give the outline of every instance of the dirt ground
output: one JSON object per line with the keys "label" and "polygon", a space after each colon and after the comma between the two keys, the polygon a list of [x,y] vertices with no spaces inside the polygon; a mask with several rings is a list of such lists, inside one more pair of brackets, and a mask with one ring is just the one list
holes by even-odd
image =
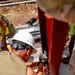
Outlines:
{"label": "dirt ground", "polygon": [[37,7],[35,2],[33,3],[20,4],[16,5],[8,6],[0,7],[0,14],[6,14],[8,19],[14,24],[12,25],[24,25],[25,23],[26,22],[33,17],[35,17],[37,13]]}
{"label": "dirt ground", "polygon": [[[11,21],[14,26],[18,26],[16,25],[20,26],[18,25],[23,25],[29,20],[34,17],[38,14],[37,11],[37,7],[35,2],[33,3],[20,4],[16,5],[8,6],[0,7],[0,14],[6,14],[8,19]],[[40,40],[38,41],[36,41],[35,46],[35,48],[37,48],[41,47],[41,43]]]}

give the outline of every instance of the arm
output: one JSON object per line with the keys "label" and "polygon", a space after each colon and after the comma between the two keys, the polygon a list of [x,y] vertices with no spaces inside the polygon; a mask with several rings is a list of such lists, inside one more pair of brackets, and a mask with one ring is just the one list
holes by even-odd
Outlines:
{"label": "arm", "polygon": [[2,29],[1,31],[1,35],[0,40],[4,40],[6,31],[6,25],[4,21],[0,19],[0,25]]}
{"label": "arm", "polygon": [[32,68],[36,66],[38,66],[38,62],[27,62],[26,64],[30,67]]}
{"label": "arm", "polygon": [[1,26],[0,33],[1,33],[0,36],[0,50],[2,51],[4,49],[5,45],[5,36],[6,30],[6,26],[5,22],[1,19],[0,20],[0,28]]}
{"label": "arm", "polygon": [[37,75],[43,75],[43,69],[44,65],[41,63],[40,63],[38,68]]}
{"label": "arm", "polygon": [[38,75],[29,67],[27,67],[27,75]]}
{"label": "arm", "polygon": [[18,32],[16,30],[12,23],[9,23],[8,27],[9,31],[9,34],[7,36],[10,38],[12,38],[15,34],[16,33]]}
{"label": "arm", "polygon": [[27,75],[43,75],[43,64],[41,62],[40,65],[39,65],[37,73],[33,71],[30,67],[27,67]]}

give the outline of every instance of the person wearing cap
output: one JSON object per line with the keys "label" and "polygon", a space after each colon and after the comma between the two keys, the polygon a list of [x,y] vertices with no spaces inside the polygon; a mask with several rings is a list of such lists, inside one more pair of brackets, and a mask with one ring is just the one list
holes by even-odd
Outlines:
{"label": "person wearing cap", "polygon": [[3,37],[1,38],[0,39],[0,50],[4,50],[6,47],[6,35],[8,38],[12,38],[17,31],[16,30],[12,23],[7,19],[5,14],[0,14],[0,37]]}
{"label": "person wearing cap", "polygon": [[38,72],[37,73],[33,71],[31,67],[30,67],[25,63],[29,60],[28,59],[32,53],[35,49],[34,44],[35,43],[34,38],[30,33],[24,30],[20,30],[22,31],[18,31],[14,36],[12,39],[11,44],[10,42],[11,47],[10,45],[11,48],[9,48],[9,51],[1,51],[0,54],[0,61],[1,59],[0,64],[0,74],[3,75],[43,75],[42,71],[43,73],[43,65],[41,62],[38,69]]}

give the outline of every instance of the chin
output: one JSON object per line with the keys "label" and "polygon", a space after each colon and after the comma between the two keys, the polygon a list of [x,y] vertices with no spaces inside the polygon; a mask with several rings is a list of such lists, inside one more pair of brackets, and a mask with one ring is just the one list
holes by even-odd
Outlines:
{"label": "chin", "polygon": [[26,63],[28,60],[28,58],[22,58]]}

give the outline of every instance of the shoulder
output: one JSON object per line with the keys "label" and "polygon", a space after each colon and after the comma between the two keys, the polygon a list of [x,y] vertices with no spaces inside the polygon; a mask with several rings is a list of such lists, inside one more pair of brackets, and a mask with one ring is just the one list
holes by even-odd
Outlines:
{"label": "shoulder", "polygon": [[9,52],[7,51],[1,51],[0,54],[0,60],[3,59],[5,60],[5,57],[7,59]]}
{"label": "shoulder", "polygon": [[8,51],[2,51],[1,50],[0,55],[6,55],[10,52]]}
{"label": "shoulder", "polygon": [[32,69],[32,67],[31,69],[28,65],[27,68],[27,75],[37,75]]}

